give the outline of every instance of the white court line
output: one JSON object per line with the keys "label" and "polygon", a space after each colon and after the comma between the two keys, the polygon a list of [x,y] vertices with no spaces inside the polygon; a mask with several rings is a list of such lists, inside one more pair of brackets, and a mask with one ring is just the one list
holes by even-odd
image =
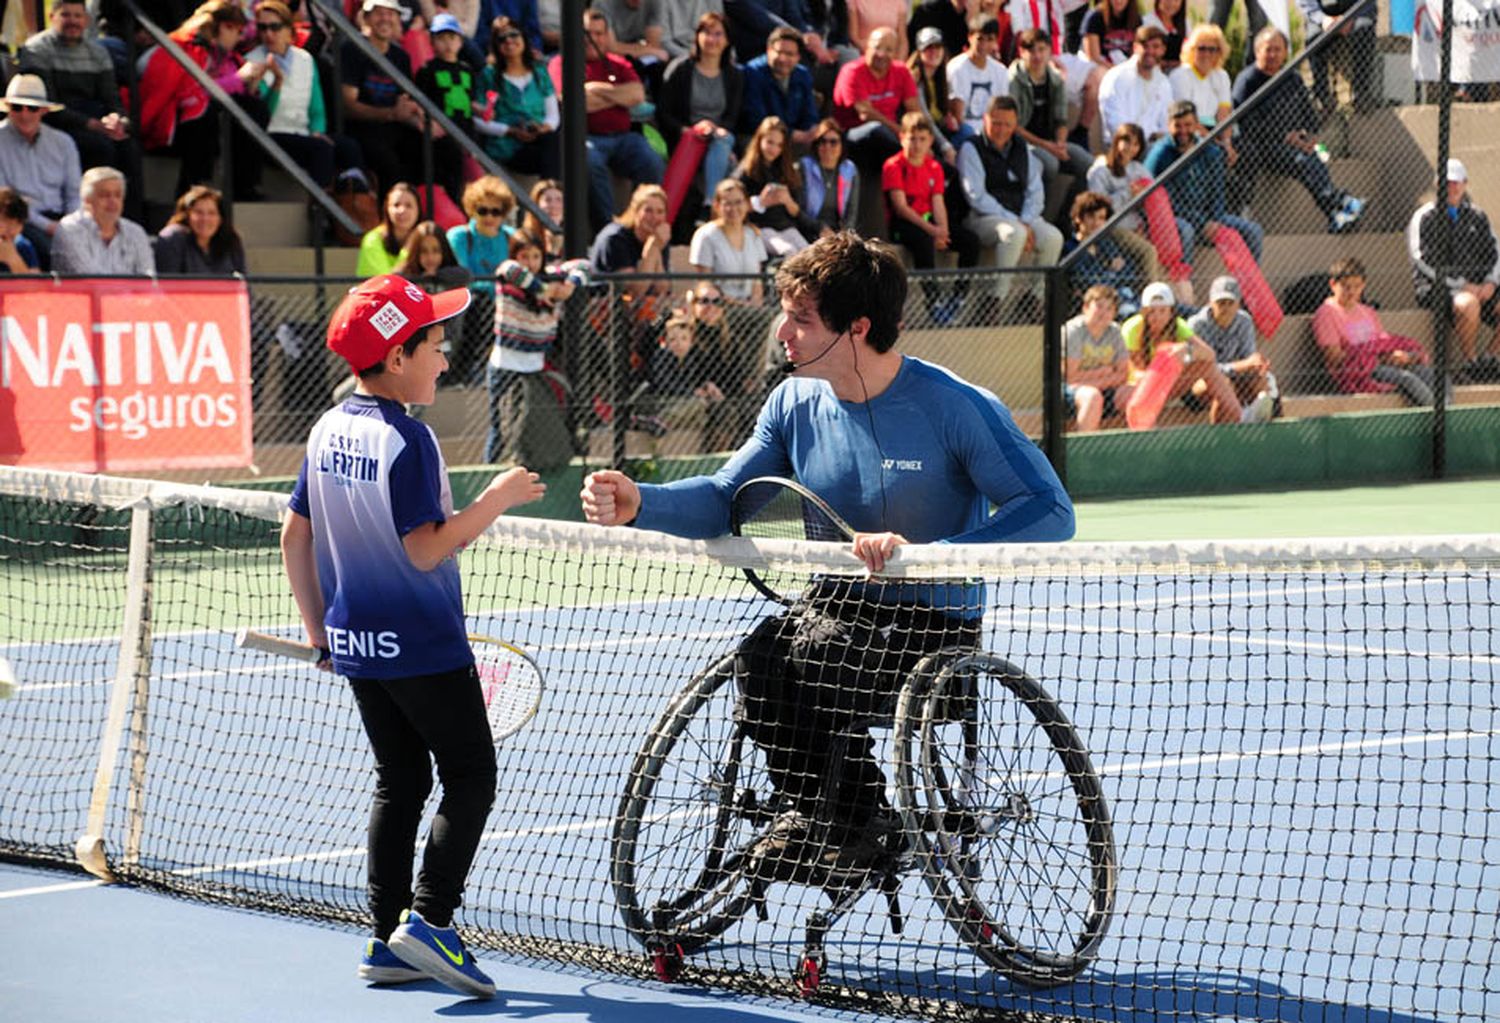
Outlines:
{"label": "white court line", "polygon": [[105,882],[98,879],[93,880],[61,883],[28,888],[0,891],[0,900],[37,895],[44,895],[91,888],[102,886]]}

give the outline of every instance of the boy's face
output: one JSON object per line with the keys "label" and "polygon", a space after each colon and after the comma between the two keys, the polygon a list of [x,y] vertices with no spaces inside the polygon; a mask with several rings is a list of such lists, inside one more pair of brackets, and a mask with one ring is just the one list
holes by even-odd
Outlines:
{"label": "boy's face", "polygon": [[543,257],[541,249],[533,245],[528,245],[514,251],[511,256],[519,263],[533,273],[539,273],[543,266]]}
{"label": "boy's face", "polygon": [[690,330],[685,327],[677,326],[666,330],[665,343],[668,350],[676,357],[682,358],[689,352],[692,346],[692,335]]}
{"label": "boy's face", "polygon": [[[423,339],[409,357],[402,353],[397,357],[401,360],[395,378],[400,401],[428,406],[434,402],[437,378],[449,367],[446,353],[445,326],[442,322],[426,327]],[[392,363],[388,362],[388,368],[392,367]]]}
{"label": "boy's face", "polygon": [[1117,308],[1115,303],[1107,299],[1095,298],[1086,303],[1084,309],[1085,321],[1092,325],[1102,325],[1111,322],[1115,319]]}
{"label": "boy's face", "polygon": [[1232,298],[1220,298],[1212,301],[1212,315],[1220,327],[1227,327],[1234,319],[1240,308],[1239,302]]}
{"label": "boy's face", "polygon": [[924,127],[907,130],[901,134],[901,142],[904,154],[913,162],[921,162],[930,152],[932,144],[932,134]]}
{"label": "boy's face", "polygon": [[455,62],[463,47],[463,38],[460,34],[453,32],[442,32],[432,37],[432,44],[435,55],[440,59],[450,63]]}
{"label": "boy's face", "polygon": [[18,220],[0,214],[0,242],[13,243],[23,230],[24,224]]}

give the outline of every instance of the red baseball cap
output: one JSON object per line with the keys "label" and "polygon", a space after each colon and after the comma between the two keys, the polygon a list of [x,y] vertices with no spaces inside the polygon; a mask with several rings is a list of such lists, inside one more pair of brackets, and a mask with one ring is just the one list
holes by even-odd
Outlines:
{"label": "red baseball cap", "polygon": [[433,324],[462,313],[471,301],[469,289],[461,288],[431,295],[399,275],[389,274],[370,278],[350,291],[333,314],[327,332],[327,346],[347,361],[354,372],[358,373],[382,361],[393,347],[403,344],[415,333]]}

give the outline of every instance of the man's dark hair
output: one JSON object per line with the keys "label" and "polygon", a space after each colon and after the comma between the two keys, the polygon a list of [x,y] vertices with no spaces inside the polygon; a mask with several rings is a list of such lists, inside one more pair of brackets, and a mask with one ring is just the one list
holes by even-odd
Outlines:
{"label": "man's dark hair", "polygon": [[1152,40],[1166,40],[1166,33],[1158,26],[1153,24],[1151,25],[1143,25],[1136,30],[1134,36],[1134,42],[1137,44],[1143,44]]}
{"label": "man's dark hair", "polygon": [[907,293],[907,273],[898,252],[886,242],[863,238],[853,231],[843,231],[822,239],[784,261],[776,272],[775,283],[778,292],[794,301],[811,298],[824,325],[840,334],[847,330],[862,315],[871,321],[866,341],[877,353],[891,350],[898,336]]}
{"label": "man's dark hair", "polygon": [[767,38],[766,49],[769,50],[781,41],[790,41],[796,43],[800,54],[803,50],[804,44],[802,36],[797,30],[788,25],[780,25],[769,34]]}
{"label": "man's dark hair", "polygon": [[1019,107],[1015,98],[1007,94],[992,97],[986,108],[985,113],[992,114],[1001,111],[1010,111],[1019,115]]}
{"label": "man's dark hair", "polygon": [[1169,108],[1169,121],[1190,115],[1196,118],[1198,114],[1196,106],[1193,101],[1186,99],[1181,99],[1173,102]]}
{"label": "man's dark hair", "polygon": [[29,207],[24,197],[14,188],[4,185],[0,190],[0,216],[25,223],[29,215]]}

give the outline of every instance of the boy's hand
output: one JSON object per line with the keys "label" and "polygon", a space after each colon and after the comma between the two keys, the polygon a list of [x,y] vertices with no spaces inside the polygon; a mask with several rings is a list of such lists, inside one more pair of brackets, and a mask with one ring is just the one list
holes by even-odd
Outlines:
{"label": "boy's hand", "polygon": [[500,513],[517,506],[533,502],[543,497],[546,491],[546,485],[539,481],[539,475],[520,465],[496,476],[486,488],[482,498],[494,495],[501,503]]}

